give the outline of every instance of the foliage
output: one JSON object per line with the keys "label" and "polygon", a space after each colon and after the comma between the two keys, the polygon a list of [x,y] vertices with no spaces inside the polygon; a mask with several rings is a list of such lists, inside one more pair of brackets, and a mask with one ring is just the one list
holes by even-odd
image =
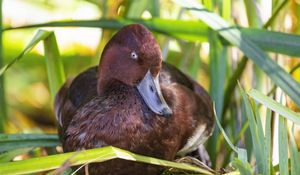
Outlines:
{"label": "foliage", "polygon": [[139,155],[131,153],[127,151],[119,149],[114,147],[108,146],[109,147],[98,148],[79,152],[75,153],[74,152],[55,155],[45,157],[41,158],[35,158],[28,160],[19,161],[7,163],[0,164],[0,170],[1,174],[9,174],[13,175],[18,174],[35,173],[47,170],[51,170],[59,168],[63,164],[67,162],[68,166],[81,165],[81,164],[85,165],[92,162],[100,162],[107,161],[113,159],[118,158],[131,161],[135,161],[140,162],[163,166],[170,167],[197,172],[203,174],[209,175],[213,174],[206,170],[186,164],[167,161],[149,157]]}

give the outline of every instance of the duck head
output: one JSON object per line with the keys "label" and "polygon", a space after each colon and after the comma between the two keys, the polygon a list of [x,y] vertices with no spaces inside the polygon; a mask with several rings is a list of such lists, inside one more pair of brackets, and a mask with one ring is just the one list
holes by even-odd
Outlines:
{"label": "duck head", "polygon": [[161,116],[167,117],[172,115],[172,111],[166,102],[162,94],[159,82],[159,74],[162,63],[162,54],[159,46],[152,34],[147,28],[139,24],[133,24],[124,27],[114,35],[104,48],[99,66],[99,71],[97,91],[100,96],[103,93],[110,82],[117,80],[129,86],[136,88],[147,105],[153,112]]}

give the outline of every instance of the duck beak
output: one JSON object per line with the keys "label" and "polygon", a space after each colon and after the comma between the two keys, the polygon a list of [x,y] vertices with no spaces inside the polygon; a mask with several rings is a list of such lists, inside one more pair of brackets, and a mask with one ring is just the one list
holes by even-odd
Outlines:
{"label": "duck beak", "polygon": [[157,114],[165,117],[169,117],[172,115],[172,111],[166,102],[163,96],[160,88],[158,76],[155,79],[150,72],[151,71],[148,71],[143,79],[137,86],[137,88],[143,99],[147,105],[153,112]]}

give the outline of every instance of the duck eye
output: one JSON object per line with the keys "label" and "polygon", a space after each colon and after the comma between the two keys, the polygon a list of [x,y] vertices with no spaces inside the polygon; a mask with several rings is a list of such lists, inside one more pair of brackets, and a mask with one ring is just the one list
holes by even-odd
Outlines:
{"label": "duck eye", "polygon": [[138,57],[137,53],[133,51],[132,53],[131,51],[131,58],[135,60],[139,59],[138,58]]}

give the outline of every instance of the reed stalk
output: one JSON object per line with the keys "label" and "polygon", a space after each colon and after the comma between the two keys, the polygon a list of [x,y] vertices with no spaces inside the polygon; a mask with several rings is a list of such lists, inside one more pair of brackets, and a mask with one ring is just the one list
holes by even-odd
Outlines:
{"label": "reed stalk", "polygon": [[[4,132],[4,129],[5,123],[7,119],[6,103],[5,94],[5,88],[4,75],[3,75],[1,76],[0,77],[0,133]],[[2,67],[4,66],[3,49],[2,32],[3,27],[2,20],[2,0],[0,0],[0,67]]]}

